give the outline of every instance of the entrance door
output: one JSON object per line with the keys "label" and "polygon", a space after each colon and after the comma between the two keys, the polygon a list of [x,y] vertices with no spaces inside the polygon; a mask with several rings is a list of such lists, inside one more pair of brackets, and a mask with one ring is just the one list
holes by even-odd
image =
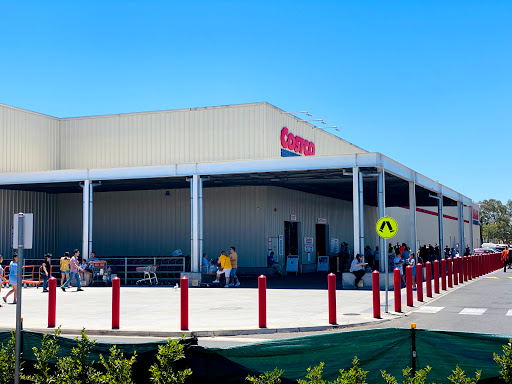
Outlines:
{"label": "entrance door", "polygon": [[329,247],[329,229],[328,225],[324,224],[316,224],[316,250],[317,256],[330,256]]}
{"label": "entrance door", "polygon": [[285,256],[292,255],[299,255],[299,224],[301,223],[295,222],[285,221],[284,236],[284,246]]}

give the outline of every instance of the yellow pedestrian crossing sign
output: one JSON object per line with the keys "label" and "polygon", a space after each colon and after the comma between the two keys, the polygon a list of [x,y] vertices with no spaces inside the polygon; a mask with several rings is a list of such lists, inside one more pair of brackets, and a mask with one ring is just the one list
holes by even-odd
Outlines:
{"label": "yellow pedestrian crossing sign", "polygon": [[376,227],[376,231],[379,236],[383,238],[388,239],[392,238],[396,235],[398,227],[396,222],[393,218],[389,217],[381,217],[377,222]]}

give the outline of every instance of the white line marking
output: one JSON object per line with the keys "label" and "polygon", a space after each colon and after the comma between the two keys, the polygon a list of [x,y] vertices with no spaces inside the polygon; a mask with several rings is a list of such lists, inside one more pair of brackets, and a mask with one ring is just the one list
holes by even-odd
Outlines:
{"label": "white line marking", "polygon": [[419,313],[429,313],[433,314],[438,312],[445,308],[446,307],[440,307],[426,306],[422,306],[424,307],[420,307],[417,311],[414,312]]}
{"label": "white line marking", "polygon": [[506,315],[507,316],[512,316],[512,309],[508,310],[508,311]]}
{"label": "white line marking", "polygon": [[486,308],[465,308],[458,314],[467,315],[483,315],[483,313],[488,309]]}

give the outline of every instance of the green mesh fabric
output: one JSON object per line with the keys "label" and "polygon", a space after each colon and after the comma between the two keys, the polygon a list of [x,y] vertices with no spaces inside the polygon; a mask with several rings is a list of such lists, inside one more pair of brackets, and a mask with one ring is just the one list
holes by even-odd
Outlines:
{"label": "green mesh fabric", "polygon": [[[195,339],[184,339],[186,358],[176,369],[191,367],[193,374],[186,383],[243,383],[248,374],[256,374],[278,368],[284,370],[283,383],[292,383],[305,376],[307,367],[325,363],[323,376],[325,380],[335,380],[340,369],[350,367],[354,355],[359,358],[361,367],[368,372],[368,383],[383,383],[380,372],[384,369],[398,378],[402,378],[402,369],[411,365],[412,330],[389,328],[383,329],[352,331],[302,337],[227,348],[205,348],[197,346]],[[429,376],[429,382],[446,383],[448,377],[457,364],[472,377],[477,369],[482,370],[482,382],[495,382],[495,378],[499,376],[499,370],[493,359],[493,352],[502,354],[502,347],[512,336],[428,330],[416,330],[417,368],[431,366],[432,370]],[[149,383],[148,369],[155,361],[159,342],[115,345],[128,357],[136,350],[137,362],[134,366],[134,380],[138,383]],[[28,331],[23,331],[23,358],[26,362],[25,367],[29,371],[34,358],[32,346],[40,347],[42,334]],[[96,343],[89,359],[98,362],[100,353],[107,357],[113,344],[105,343]],[[74,340],[66,338],[60,338],[59,356],[67,356],[76,344]],[[11,333],[3,330],[0,334],[0,344],[6,343]]]}

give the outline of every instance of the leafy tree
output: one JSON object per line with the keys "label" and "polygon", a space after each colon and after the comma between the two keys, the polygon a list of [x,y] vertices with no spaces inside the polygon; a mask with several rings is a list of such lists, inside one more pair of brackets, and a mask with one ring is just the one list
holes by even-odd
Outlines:
{"label": "leafy tree", "polygon": [[494,360],[498,365],[500,367],[500,371],[501,377],[504,381],[504,382],[508,384],[512,384],[512,339],[510,339],[508,344],[503,346],[503,355],[499,355],[494,352]]}
{"label": "leafy tree", "polygon": [[484,200],[480,206],[480,217],[482,236],[485,240],[508,243],[512,242],[512,200],[508,200],[507,204],[502,204],[500,200],[491,199],[489,200]]}
{"label": "leafy tree", "polygon": [[129,359],[125,358],[123,353],[114,345],[110,350],[110,355],[107,361],[101,354],[100,357],[100,361],[106,372],[101,375],[100,382],[104,384],[133,384],[132,377],[132,366],[136,360],[136,353]]}
{"label": "leafy tree", "polygon": [[88,363],[90,352],[96,341],[96,340],[91,341],[85,333],[84,328],[82,330],[80,339],[76,337],[77,347],[72,347],[71,355],[58,359],[56,366],[56,384],[96,384],[100,382],[101,373],[93,367],[93,362]]}
{"label": "leafy tree", "polygon": [[[414,376],[411,377],[412,368],[408,367],[403,370],[403,375],[404,379],[403,384],[423,384],[426,382],[427,376],[431,369],[428,365],[427,367],[415,372]],[[399,384],[398,380],[394,377],[385,371],[381,371],[382,376],[386,384]]]}
{"label": "leafy tree", "polygon": [[266,372],[258,376],[259,377],[249,375],[246,379],[248,381],[255,384],[280,384],[281,382],[281,377],[284,371],[282,370],[278,370],[276,367],[274,370],[270,372]]}
{"label": "leafy tree", "polygon": [[[11,331],[11,337],[7,343],[7,345],[2,345],[0,349],[0,384],[9,384],[14,382],[15,366],[15,333]],[[24,362],[20,362],[21,365]],[[20,367],[20,372],[22,371]]]}
{"label": "leafy tree", "polygon": [[181,384],[185,382],[186,378],[192,374],[192,372],[189,368],[182,371],[173,372],[173,364],[177,361],[185,358],[183,345],[180,344],[180,340],[174,340],[168,339],[166,344],[158,347],[158,353],[157,357],[158,363],[152,365],[150,368],[151,377],[150,378],[152,383],[161,384]]}
{"label": "leafy tree", "polygon": [[45,334],[43,336],[40,349],[33,347],[32,349],[36,358],[36,362],[34,366],[39,372],[30,376],[22,377],[26,380],[31,381],[37,384],[47,384],[54,383],[55,379],[51,372],[49,365],[50,361],[56,358],[59,347],[58,344],[58,337],[61,333],[60,326],[52,336]]}
{"label": "leafy tree", "polygon": [[453,374],[448,377],[448,380],[453,383],[458,384],[476,384],[479,380],[481,375],[481,371],[480,370],[476,372],[476,375],[474,379],[473,379],[466,377],[465,372],[457,365],[455,370],[451,372],[453,372]]}

